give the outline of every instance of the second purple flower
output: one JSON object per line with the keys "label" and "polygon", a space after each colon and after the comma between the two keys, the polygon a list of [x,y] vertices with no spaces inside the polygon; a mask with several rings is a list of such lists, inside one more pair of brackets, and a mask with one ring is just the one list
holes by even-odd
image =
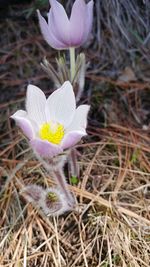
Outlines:
{"label": "second purple flower", "polygon": [[49,0],[51,5],[50,10],[48,14],[48,24],[46,21],[41,15],[38,10],[38,15],[40,27],[44,38],[50,46],[54,48],[59,50],[64,49],[68,49],[72,47],[78,47],[84,43],[87,39],[91,30],[93,18],[93,0],[92,0],[86,4],[84,0],[76,0],[73,5],[70,18],[69,19],[64,8],[58,1],[54,0]]}

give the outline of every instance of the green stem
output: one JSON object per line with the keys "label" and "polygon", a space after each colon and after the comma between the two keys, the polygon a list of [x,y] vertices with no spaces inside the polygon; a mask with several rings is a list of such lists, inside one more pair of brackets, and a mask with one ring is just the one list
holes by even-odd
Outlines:
{"label": "green stem", "polygon": [[76,48],[73,47],[69,48],[70,56],[70,67],[71,79],[71,83],[73,81],[75,74],[75,49]]}

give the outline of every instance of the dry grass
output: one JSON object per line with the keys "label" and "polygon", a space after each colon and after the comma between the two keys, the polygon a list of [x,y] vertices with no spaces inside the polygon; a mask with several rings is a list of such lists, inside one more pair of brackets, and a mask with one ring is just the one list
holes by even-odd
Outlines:
{"label": "dry grass", "polygon": [[[1,159],[1,198],[0,202],[1,208],[1,228],[0,232],[1,240],[0,246],[2,252],[0,258],[1,266],[96,266],[149,266],[150,224],[149,210],[150,200],[150,195],[149,191],[150,185],[150,169],[149,158],[150,152],[148,136],[141,131],[117,125],[112,125],[108,128],[89,127],[89,136],[86,141],[78,147],[79,155],[79,163],[81,171],[81,176],[77,186],[70,186],[71,190],[75,193],[78,201],[78,211],[74,211],[58,218],[49,218],[44,216],[41,211],[37,210],[26,202],[19,193],[23,186],[34,183],[47,187],[51,186],[54,182],[35,158],[28,146],[26,140],[13,128],[11,128],[8,117],[5,122],[9,130],[7,137],[8,142],[4,143],[0,153]],[[2,138],[6,138],[6,133]],[[98,137],[100,141],[95,141]],[[9,105],[10,109],[13,105]]]}
{"label": "dry grass", "polygon": [[[77,185],[70,185],[70,188],[77,198],[77,210],[56,218],[45,217],[42,212],[27,203],[20,194],[20,190],[26,185],[33,183],[47,187],[52,185],[54,181],[35,158],[26,140],[9,119],[10,115],[19,108],[23,106],[26,84],[30,82],[47,89],[46,93],[50,93],[52,86],[38,65],[45,54],[54,63],[55,52],[46,46],[38,32],[37,27],[32,20],[26,21],[26,27],[24,21],[15,21],[9,20],[1,24],[1,32],[4,27],[2,40],[1,59],[3,73],[0,78],[1,88],[0,121],[0,158],[1,162],[0,171],[0,257],[0,267],[36,266],[43,267],[80,267],[150,267],[150,217],[149,213],[150,205],[150,152],[148,95],[149,83],[144,81],[129,82],[125,83],[112,80],[111,76],[98,75],[101,71],[96,70],[94,45],[88,51],[89,57],[96,71],[88,71],[87,76],[89,89],[82,102],[90,102],[92,107],[89,116],[88,136],[77,146],[78,154],[78,162],[80,166],[81,176]],[[27,30],[32,22],[33,27],[31,33]]]}
{"label": "dry grass", "polygon": [[150,1],[128,0],[124,1],[114,0],[108,0],[107,2],[103,0],[104,1],[95,1],[95,8],[94,39],[96,41],[94,44],[94,49],[96,54],[95,61],[95,66],[96,67],[92,66],[92,71],[98,72],[99,74],[112,77],[112,78],[116,78],[119,74],[126,66],[130,66],[135,72],[137,77],[144,80],[149,79],[149,69],[150,71],[149,62],[150,58],[149,54],[150,48],[150,30],[149,32],[150,24],[149,14],[150,8]]}

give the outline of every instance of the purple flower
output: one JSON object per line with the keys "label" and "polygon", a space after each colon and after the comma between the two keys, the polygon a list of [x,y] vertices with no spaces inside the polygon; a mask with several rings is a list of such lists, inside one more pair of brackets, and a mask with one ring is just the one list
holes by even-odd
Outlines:
{"label": "purple flower", "polygon": [[32,184],[29,185],[24,187],[21,193],[28,202],[33,203],[36,207],[41,208],[46,215],[51,216],[57,216],[63,214],[63,213],[72,209],[73,209],[73,205],[72,207],[68,202],[64,193],[60,188],[56,187],[47,188],[46,190],[40,186]]}
{"label": "purple flower", "polygon": [[63,150],[73,146],[80,140],[82,136],[86,135],[87,114],[89,110],[89,105],[80,105],[76,110],[75,94],[74,96],[73,88],[70,82],[66,81],[60,88],[55,91],[46,99],[45,95],[39,88],[33,85],[29,85],[27,89],[26,111],[20,110],[11,116],[16,122],[30,141],[30,144],[35,151],[40,155],[44,157],[52,157],[58,154],[63,152]]}
{"label": "purple flower", "polygon": [[73,5],[70,18],[69,19],[63,7],[58,1],[54,0],[50,0],[51,8],[48,14],[48,24],[46,21],[41,15],[38,10],[38,15],[40,27],[44,38],[50,46],[54,48],[59,50],[63,49],[67,49],[71,47],[77,47],[81,45],[86,41],[88,37],[92,27],[93,13],[93,0],[91,0],[87,5],[84,0],[76,0]]}

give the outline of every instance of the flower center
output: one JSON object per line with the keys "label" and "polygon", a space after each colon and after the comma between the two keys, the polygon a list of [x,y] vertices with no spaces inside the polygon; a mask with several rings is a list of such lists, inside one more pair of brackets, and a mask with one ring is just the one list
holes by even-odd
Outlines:
{"label": "flower center", "polygon": [[39,135],[42,140],[46,140],[54,144],[60,144],[61,141],[64,136],[64,126],[62,124],[50,122],[49,123],[45,123],[41,125],[39,132]]}
{"label": "flower center", "polygon": [[56,193],[52,192],[48,192],[47,197],[46,195],[47,201],[56,202],[59,200],[59,199]]}

